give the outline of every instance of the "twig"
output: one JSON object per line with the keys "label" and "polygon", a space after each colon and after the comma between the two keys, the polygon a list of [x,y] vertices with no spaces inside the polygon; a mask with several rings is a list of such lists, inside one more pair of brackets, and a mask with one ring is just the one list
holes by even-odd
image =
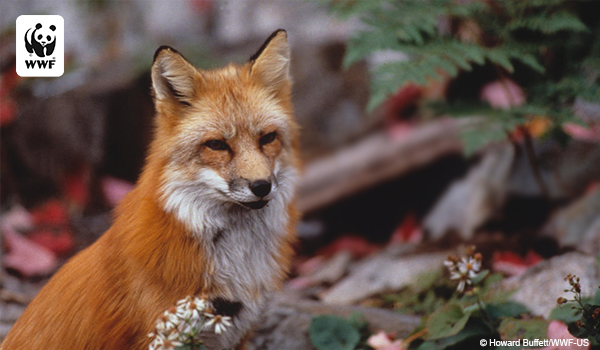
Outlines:
{"label": "twig", "polygon": [[547,198],[549,197],[549,191],[542,177],[537,159],[534,148],[533,139],[527,128],[522,125],[518,127],[522,133],[524,137],[524,147],[526,156],[529,164],[532,170],[533,175],[538,185],[543,196]]}

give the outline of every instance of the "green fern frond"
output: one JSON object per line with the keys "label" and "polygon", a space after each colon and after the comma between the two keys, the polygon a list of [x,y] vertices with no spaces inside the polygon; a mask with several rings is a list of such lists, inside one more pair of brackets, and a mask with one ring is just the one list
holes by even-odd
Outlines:
{"label": "green fern frond", "polygon": [[545,34],[554,34],[560,31],[582,32],[589,31],[589,28],[574,14],[564,11],[553,13],[543,12],[534,16],[515,18],[508,25],[509,30],[526,29],[534,31],[539,31]]}
{"label": "green fern frond", "polygon": [[[358,15],[367,28],[350,38],[344,63],[346,67],[379,51],[390,51],[407,58],[372,67],[371,94],[367,110],[372,110],[407,83],[426,84],[431,80],[453,78],[464,72],[471,71],[476,65],[497,68],[498,80],[510,76],[524,88],[527,98],[526,104],[520,107],[499,111],[477,103],[479,96],[469,96],[472,112],[463,110],[461,116],[479,116],[486,120],[471,136],[466,136],[467,151],[478,148],[485,141],[503,138],[506,132],[534,117],[543,116],[551,121],[557,129],[562,122],[579,122],[573,111],[573,103],[578,99],[600,103],[600,16],[590,2],[566,0],[500,0],[474,1],[458,4],[453,0],[333,0],[337,8],[343,9],[345,15]],[[464,37],[464,31],[473,29],[473,34],[468,42]],[[454,107],[445,103],[446,114]]]}
{"label": "green fern frond", "polygon": [[505,69],[509,72],[513,72],[514,68],[511,59],[518,60],[538,71],[543,71],[544,67],[540,65],[532,54],[523,54],[517,51],[501,47],[497,48],[488,48],[473,44],[466,44],[454,39],[445,39],[431,42],[425,45],[418,47],[402,45],[397,46],[404,52],[412,55],[413,59],[387,63],[375,69],[373,73],[372,89],[372,97],[367,109],[371,110],[400,88],[407,83],[413,83],[419,85],[425,85],[429,79],[439,80],[443,77],[442,72],[454,78],[461,70],[468,71],[472,70],[474,64],[483,65],[487,60]]}

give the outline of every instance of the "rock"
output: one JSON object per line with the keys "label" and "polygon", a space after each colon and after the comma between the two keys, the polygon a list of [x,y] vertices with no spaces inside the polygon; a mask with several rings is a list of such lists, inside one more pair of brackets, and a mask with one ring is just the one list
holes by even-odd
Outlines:
{"label": "rock", "polygon": [[365,307],[334,305],[328,305],[315,301],[292,298],[283,293],[276,296],[274,303],[267,309],[257,329],[254,330],[254,335],[250,341],[249,350],[313,350],[308,333],[311,321],[314,316],[325,314],[334,315],[344,318],[348,317],[355,312],[359,312],[367,321],[371,331],[382,330],[386,332],[395,332],[400,337],[407,337],[420,323],[420,318],[416,316],[408,316],[399,314],[394,311]]}
{"label": "rock", "polygon": [[329,260],[318,267],[318,269],[312,274],[309,277],[314,285],[323,283],[332,284],[336,282],[344,276],[352,259],[352,253],[349,251],[340,251]]}
{"label": "rock", "polygon": [[560,247],[574,247],[584,252],[591,254],[596,254],[600,253],[600,187],[597,188],[558,212],[554,215],[548,224],[542,231],[545,235],[556,239]]}
{"label": "rock", "polygon": [[312,317],[309,313],[298,313],[296,309],[274,306],[269,309],[259,324],[258,328],[254,330],[252,338],[248,347],[251,350],[269,350],[273,349],[302,350],[312,350],[313,348],[309,340],[308,331]]}
{"label": "rock", "polygon": [[556,305],[557,298],[562,296],[571,299],[573,294],[567,296],[563,289],[568,289],[569,285],[564,279],[568,273],[574,274],[581,278],[582,296],[591,296],[595,294],[600,283],[600,270],[594,257],[582,253],[572,252],[544,261],[529,269],[523,274],[502,281],[502,288],[508,291],[517,289],[511,298],[515,301],[527,306],[534,315],[542,316],[547,318]]}
{"label": "rock", "polygon": [[348,276],[322,295],[322,302],[329,304],[350,304],[376,294],[397,290],[415,283],[418,279],[420,275],[430,270],[440,268],[444,259],[448,256],[447,252],[421,255],[396,257],[382,254],[362,262]]}
{"label": "rock", "polygon": [[562,200],[572,198],[581,194],[591,182],[600,178],[600,145],[596,142],[589,142],[574,140],[564,147],[553,141],[548,140],[544,142],[534,142],[537,168],[547,193],[543,192],[532,171],[530,160],[524,152],[518,152],[513,164],[507,187],[510,195],[527,197],[546,196],[551,200]]}
{"label": "rock", "polygon": [[453,183],[425,219],[423,225],[426,231],[432,239],[440,239],[447,233],[452,231],[456,232],[465,240],[470,239],[477,228],[490,218],[502,205],[506,197],[506,186],[514,156],[514,149],[511,145],[505,144],[489,150],[477,166],[471,169],[465,178]]}

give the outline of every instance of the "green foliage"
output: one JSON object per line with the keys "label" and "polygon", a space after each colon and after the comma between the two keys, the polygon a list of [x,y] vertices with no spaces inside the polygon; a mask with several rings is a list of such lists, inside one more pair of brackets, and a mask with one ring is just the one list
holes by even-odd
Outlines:
{"label": "green foliage", "polygon": [[446,114],[456,110],[455,102],[460,102],[461,106],[479,110],[477,114],[469,114],[485,120],[463,134],[467,155],[491,141],[504,139],[507,133],[534,116],[546,117],[555,125],[576,121],[572,111],[574,100],[600,101],[600,12],[589,2],[574,2],[566,0],[502,0],[459,2],[448,0],[382,0],[375,1],[332,0],[332,11],[343,18],[358,16],[367,27],[350,38],[344,64],[348,66],[377,52],[386,51],[397,52],[399,59],[384,63],[372,69],[371,95],[367,110],[373,110],[403,86],[409,83],[424,85],[433,80],[451,79],[469,72],[476,66],[487,67],[497,72],[497,80],[510,78],[518,82],[525,90],[528,101],[524,106],[503,111],[494,110],[488,106],[481,106],[478,96],[471,96],[464,101],[441,102],[439,112]]}
{"label": "green foliage", "polygon": [[465,326],[471,315],[471,312],[464,312],[460,305],[454,304],[448,304],[433,313],[428,317],[426,325],[428,330],[427,340],[435,340],[452,336],[458,334]]}
{"label": "green foliage", "polygon": [[595,340],[596,343],[600,343],[600,331],[599,333],[600,325],[600,305],[592,304],[586,304],[583,309],[581,313],[581,319],[577,322],[572,323],[568,324],[568,329],[570,333],[574,336],[578,338],[589,338]]}
{"label": "green foliage", "polygon": [[596,292],[593,298],[582,298],[581,291],[580,279],[576,276],[569,274],[565,279],[571,285],[571,289],[565,289],[565,293],[574,293],[574,298],[570,300],[560,297],[557,301],[559,306],[552,311],[550,315],[550,319],[556,319],[565,322],[568,327],[568,331],[574,336],[578,338],[586,338],[591,340],[592,344],[596,345],[600,345],[600,290]]}
{"label": "green foliage", "polygon": [[175,347],[175,350],[208,350],[202,344],[199,344],[195,345],[186,345]]}
{"label": "green foliage", "polygon": [[513,18],[508,24],[508,29],[512,31],[520,29],[527,29],[533,31],[538,31],[545,34],[555,34],[561,31],[584,32],[589,31],[586,25],[575,15],[564,10],[555,12],[549,11],[543,11],[539,13],[535,13],[530,16],[524,16]]}
{"label": "green foliage", "polygon": [[485,307],[485,311],[492,321],[497,321],[506,318],[515,318],[521,315],[529,313],[529,309],[522,304],[516,302],[510,301],[493,304],[487,304]]}
{"label": "green foliage", "polygon": [[462,295],[455,292],[457,284],[442,276],[439,270],[424,275],[420,278],[417,284],[398,293],[386,295],[382,299],[393,303],[396,310],[405,313],[424,315],[422,325],[413,331],[413,335],[427,329],[427,335],[412,342],[409,349],[427,350],[479,348],[479,340],[484,339],[500,339],[499,327],[506,319],[519,320],[519,327],[525,327],[527,331],[535,333],[540,322],[524,322],[519,319],[524,315],[528,315],[529,311],[527,307],[519,303],[509,300],[512,292],[498,288],[498,284],[503,278],[501,274],[491,274],[487,269],[480,272],[470,281],[474,287],[472,292]]}
{"label": "green foliage", "polygon": [[504,318],[500,324],[498,331],[502,340],[507,340],[538,339],[546,339],[547,330],[548,330],[549,321],[540,318],[526,319]]}
{"label": "green foliage", "polygon": [[357,348],[361,339],[361,330],[366,327],[366,323],[357,315],[352,315],[348,321],[344,319],[333,315],[321,315],[313,318],[309,329],[309,336],[312,344],[318,350],[353,350]]}
{"label": "green foliage", "polygon": [[410,349],[425,350],[435,350],[444,349],[460,345],[463,349],[472,348],[477,348],[474,346],[470,346],[474,340],[477,345],[480,339],[487,339],[493,337],[493,334],[485,324],[477,320],[470,320],[457,334],[447,337],[434,340],[426,340],[419,343],[417,341],[415,346],[411,345]]}

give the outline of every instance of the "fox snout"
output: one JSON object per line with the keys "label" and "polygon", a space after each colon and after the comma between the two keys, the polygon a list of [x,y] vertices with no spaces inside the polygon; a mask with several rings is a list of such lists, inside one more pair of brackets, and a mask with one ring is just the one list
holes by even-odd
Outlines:
{"label": "fox snout", "polygon": [[251,182],[249,186],[251,191],[258,197],[262,198],[268,195],[271,191],[271,182],[267,180],[260,180],[252,182]]}
{"label": "fox snout", "polygon": [[229,183],[229,187],[232,198],[236,198],[238,203],[245,207],[252,209],[260,209],[266,205],[272,198],[275,188],[273,183],[274,181],[270,178],[261,179],[252,181],[244,178],[239,178]]}

